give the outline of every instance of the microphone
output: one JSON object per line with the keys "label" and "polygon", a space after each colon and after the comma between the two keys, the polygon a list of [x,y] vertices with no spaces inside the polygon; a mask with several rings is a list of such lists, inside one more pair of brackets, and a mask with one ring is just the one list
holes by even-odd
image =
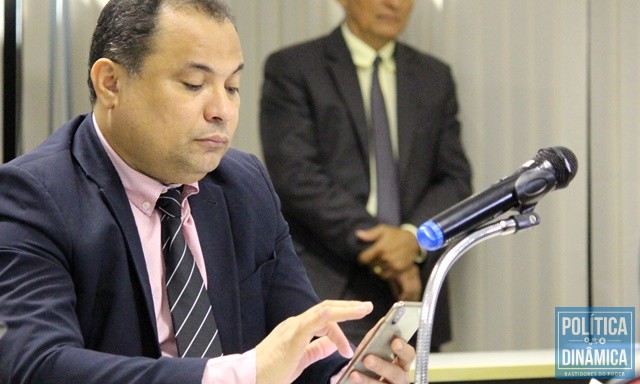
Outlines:
{"label": "microphone", "polygon": [[573,152],[567,148],[558,146],[540,149],[533,159],[526,162],[512,175],[502,179],[485,190],[462,201],[442,212],[423,224],[418,228],[417,237],[420,246],[427,250],[437,250],[454,238],[468,232],[483,223],[510,210],[514,209],[522,213],[533,209],[540,199],[548,192],[566,187],[575,176],[578,166],[577,160]]}

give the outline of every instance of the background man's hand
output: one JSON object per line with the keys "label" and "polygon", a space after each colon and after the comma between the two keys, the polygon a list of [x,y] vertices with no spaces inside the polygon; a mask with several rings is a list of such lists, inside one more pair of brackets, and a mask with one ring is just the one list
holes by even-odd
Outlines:
{"label": "background man's hand", "polygon": [[422,284],[420,276],[420,271],[418,265],[414,265],[398,275],[395,278],[388,280],[392,291],[397,300],[408,301],[422,301]]}
{"label": "background man's hand", "polygon": [[420,248],[416,238],[410,231],[404,229],[383,224],[380,224],[370,229],[356,231],[356,235],[360,240],[371,244],[372,245],[359,254],[358,259],[361,263],[370,267],[377,275],[386,280],[395,278],[400,274],[413,266],[416,255],[420,253]]}

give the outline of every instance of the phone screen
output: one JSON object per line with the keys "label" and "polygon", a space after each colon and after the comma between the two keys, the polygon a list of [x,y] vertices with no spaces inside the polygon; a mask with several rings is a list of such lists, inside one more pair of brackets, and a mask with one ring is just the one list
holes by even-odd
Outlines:
{"label": "phone screen", "polygon": [[368,355],[372,354],[376,355],[388,361],[392,361],[395,356],[391,349],[390,344],[394,337],[399,337],[408,341],[415,333],[419,327],[422,302],[405,302],[399,301],[394,304],[380,322],[376,326],[374,333],[369,339],[365,341],[366,344],[359,347],[349,364],[344,374],[337,383],[344,384],[348,383],[348,376],[354,370],[375,378],[376,374],[368,370],[361,361]]}

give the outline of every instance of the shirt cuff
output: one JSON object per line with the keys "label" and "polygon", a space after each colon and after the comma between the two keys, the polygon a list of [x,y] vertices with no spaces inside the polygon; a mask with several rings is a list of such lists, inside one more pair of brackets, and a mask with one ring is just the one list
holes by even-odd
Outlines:
{"label": "shirt cuff", "polygon": [[234,354],[208,360],[204,371],[202,384],[252,384],[256,383],[256,357],[255,348],[242,354]]}
{"label": "shirt cuff", "polygon": [[[426,250],[419,246],[420,250],[420,251],[414,258],[414,262],[417,264],[422,264],[426,258],[427,256],[427,250]],[[401,229],[406,230],[412,233],[412,234],[416,239],[417,242],[417,228],[414,224],[405,223],[400,226]]]}

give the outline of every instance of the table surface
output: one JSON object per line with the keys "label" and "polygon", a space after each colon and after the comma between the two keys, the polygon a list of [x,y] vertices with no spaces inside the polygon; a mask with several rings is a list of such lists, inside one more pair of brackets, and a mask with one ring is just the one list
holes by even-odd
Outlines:
{"label": "table surface", "polygon": [[[539,349],[534,350],[491,351],[473,352],[447,352],[433,353],[429,355],[428,369],[428,378],[430,382],[473,381],[488,380],[507,380],[520,379],[555,378],[555,349]],[[640,356],[640,344],[636,344],[635,361],[636,372],[640,372],[640,364],[638,360]],[[415,365],[411,370],[411,378],[415,379]]]}
{"label": "table surface", "polygon": [[550,349],[540,350],[496,351],[484,352],[446,352],[429,354],[429,381],[460,381],[508,379],[543,378],[553,378],[555,374],[554,350]]}

